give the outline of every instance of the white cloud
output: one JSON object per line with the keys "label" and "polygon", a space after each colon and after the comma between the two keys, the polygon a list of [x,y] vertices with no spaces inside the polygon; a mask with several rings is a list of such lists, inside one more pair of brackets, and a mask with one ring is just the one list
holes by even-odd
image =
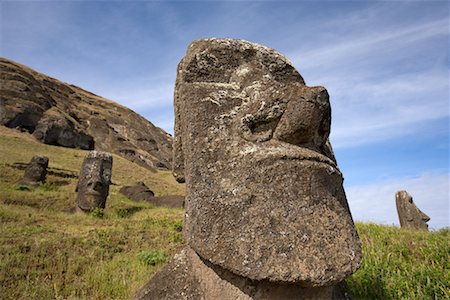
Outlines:
{"label": "white cloud", "polygon": [[[398,26],[394,28],[381,25],[373,29],[369,28],[362,33],[357,31],[342,38],[338,36],[330,38],[325,45],[322,38],[315,44],[310,44],[311,49],[297,49],[291,53],[291,57],[309,85],[323,85],[329,90],[333,111],[332,141],[335,148],[355,147],[364,144],[373,143],[407,135],[423,128],[424,124],[449,116],[449,99],[448,46],[442,47],[443,41],[448,40],[448,19],[439,19],[412,26]],[[433,49],[430,43],[438,38],[441,48]],[[356,26],[362,22],[357,17],[354,21]],[[332,22],[340,22],[339,18]],[[347,21],[346,26],[352,27]],[[421,65],[420,69],[415,65]],[[418,52],[410,55],[414,51]]]}
{"label": "white cloud", "polygon": [[425,174],[417,177],[392,179],[387,181],[376,183],[346,187],[346,191],[348,200],[353,217],[357,221],[364,221],[392,225],[392,224],[399,225],[395,202],[395,193],[400,190],[407,190],[412,196],[418,208],[427,214],[431,219],[428,223],[431,228],[437,229],[450,226],[449,221],[449,174]]}

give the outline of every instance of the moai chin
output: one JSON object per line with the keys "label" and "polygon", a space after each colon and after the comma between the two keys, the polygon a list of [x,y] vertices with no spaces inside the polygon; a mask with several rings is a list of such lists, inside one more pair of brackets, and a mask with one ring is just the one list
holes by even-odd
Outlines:
{"label": "moai chin", "polygon": [[20,184],[33,186],[37,186],[45,182],[49,161],[48,157],[44,156],[36,155],[31,160],[25,170],[23,178],[17,183]]}
{"label": "moai chin", "polygon": [[205,39],[192,42],[178,67],[175,94],[174,176],[181,182],[186,181],[187,186],[185,225],[184,233],[188,244],[201,258],[243,277],[255,280],[292,283],[307,287],[328,286],[341,281],[358,269],[361,259],[361,247],[348,206],[343,186],[343,176],[338,168],[328,139],[331,121],[331,112],[328,93],[324,87],[307,87],[302,77],[285,57],[271,49],[245,41],[225,39]]}
{"label": "moai chin", "polygon": [[95,208],[105,208],[106,200],[109,193],[109,189],[112,173],[112,156],[110,153],[95,151],[91,151],[86,156],[82,164],[76,191],[77,191],[77,196],[76,200],[78,208],[83,211],[87,212]]}
{"label": "moai chin", "polygon": [[396,194],[396,203],[397,211],[399,218],[400,224],[402,228],[411,228],[428,230],[428,225],[427,223],[430,219],[430,217],[421,211],[415,204],[411,195],[406,191],[398,191]]}

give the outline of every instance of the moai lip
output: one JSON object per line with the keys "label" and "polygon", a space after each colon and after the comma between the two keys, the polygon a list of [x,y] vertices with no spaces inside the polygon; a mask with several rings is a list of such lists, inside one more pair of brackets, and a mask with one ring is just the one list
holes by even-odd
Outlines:
{"label": "moai lip", "polygon": [[91,151],[86,156],[82,165],[76,190],[77,192],[77,200],[76,198],[77,205],[81,210],[87,212],[95,208],[105,208],[107,198],[109,193],[109,189],[112,173],[112,155],[109,153],[97,151]]}
{"label": "moai lip", "polygon": [[26,185],[37,186],[45,182],[49,161],[48,157],[44,156],[37,155],[33,157],[25,170],[23,178],[17,183]]}
{"label": "moai lip", "polygon": [[415,204],[411,195],[406,191],[398,191],[396,194],[396,205],[399,218],[400,224],[402,228],[412,228],[419,229],[428,230],[428,225],[427,223],[430,219],[430,217],[421,211]]}
{"label": "moai lip", "polygon": [[206,39],[193,42],[178,67],[175,96],[174,176],[181,182],[186,181],[187,187],[185,225],[185,237],[189,245],[205,260],[246,278],[299,284],[303,286],[326,286],[339,282],[358,269],[361,259],[361,247],[348,206],[343,186],[343,176],[338,168],[328,139],[331,122],[331,110],[327,90],[322,87],[307,87],[302,77],[285,57],[271,49],[245,41],[225,39]]}

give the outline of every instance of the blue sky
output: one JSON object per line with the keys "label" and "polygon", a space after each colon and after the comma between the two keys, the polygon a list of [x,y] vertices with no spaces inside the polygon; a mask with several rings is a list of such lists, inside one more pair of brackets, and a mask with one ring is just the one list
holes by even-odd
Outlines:
{"label": "blue sky", "polygon": [[74,84],[129,107],[169,132],[173,132],[173,91],[177,65],[191,40],[206,37],[228,37],[244,39],[274,48],[289,58],[306,80],[307,85],[323,85],[329,90],[333,113],[331,140],[339,165],[345,176],[345,187],[354,219],[364,221],[398,225],[395,204],[395,191],[405,189],[411,193],[417,205],[431,217],[430,228],[449,227],[449,4],[445,1],[258,1],[194,1],[159,2],[139,1],[4,1],[0,3],[0,55],[31,67],[36,70],[66,82]]}

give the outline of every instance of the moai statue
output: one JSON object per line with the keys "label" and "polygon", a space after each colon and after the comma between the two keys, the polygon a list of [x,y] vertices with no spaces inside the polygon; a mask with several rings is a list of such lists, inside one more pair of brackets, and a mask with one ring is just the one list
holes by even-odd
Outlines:
{"label": "moai statue", "polygon": [[[188,247],[138,292],[136,299],[149,299],[154,296],[177,297],[172,294],[158,290],[156,283],[181,264],[197,278],[184,282],[192,288],[198,281],[197,290],[181,291],[186,294],[199,293],[206,299],[214,299],[213,289],[230,292],[230,299],[332,298],[333,288],[358,269],[361,259],[361,246],[349,209],[343,187],[343,177],[337,166],[328,138],[331,124],[331,111],[327,90],[322,87],[307,87],[302,77],[285,57],[270,48],[244,41],[227,39],[207,39],[194,41],[178,66],[175,94],[174,174],[177,180],[186,183],[187,193],[185,203],[186,210],[184,232]],[[196,274],[217,274],[217,281]],[[161,284],[166,291],[178,290]]]}
{"label": "moai statue", "polygon": [[25,170],[23,178],[17,183],[20,185],[38,186],[45,182],[49,161],[48,157],[44,156],[38,156],[33,157]]}
{"label": "moai statue", "polygon": [[421,211],[415,204],[411,195],[406,191],[398,191],[396,194],[396,203],[397,211],[399,218],[400,224],[402,228],[411,228],[428,230],[428,225],[427,223],[430,219],[430,217]]}
{"label": "moai statue", "polygon": [[76,191],[77,191],[77,196],[76,200],[78,208],[83,211],[88,212],[95,208],[105,208],[106,201],[109,193],[109,186],[111,181],[112,171],[112,165],[113,159],[110,153],[95,151],[91,151],[86,156],[82,164]]}

